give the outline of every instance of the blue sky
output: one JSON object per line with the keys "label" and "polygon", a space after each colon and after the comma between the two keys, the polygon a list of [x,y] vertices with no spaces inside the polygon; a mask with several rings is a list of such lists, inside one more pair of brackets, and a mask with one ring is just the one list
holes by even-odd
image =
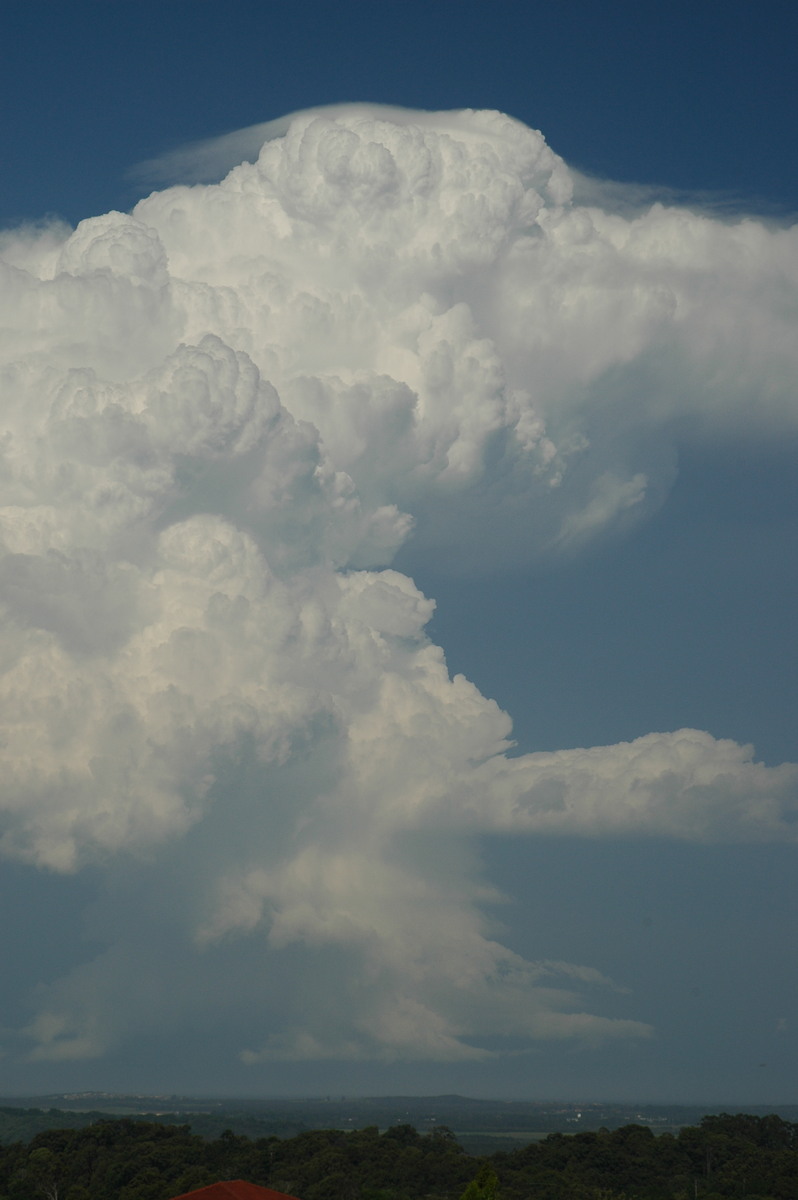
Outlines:
{"label": "blue sky", "polygon": [[[402,445],[356,469],[348,464],[361,427],[343,422],[319,409],[320,451],[349,470],[365,509],[375,494],[413,514],[417,535],[370,532],[396,541],[392,555],[361,548],[337,569],[393,567],[438,603],[433,616],[396,581],[366,602],[352,585],[340,611],[349,621],[381,620],[410,643],[423,623],[454,674],[461,672],[513,718],[511,762],[528,755],[618,745],[687,727],[719,743],[752,744],[768,769],[795,762],[796,402],[787,336],[798,293],[791,249],[767,248],[796,211],[794,50],[798,17],[791,3],[344,4],[197,3],[10,3],[3,14],[0,227],[50,227],[60,246],[81,219],[100,217],[99,236],[117,236],[103,213],[130,210],[155,184],[140,164],[307,107],[354,102],[422,110],[498,109],[540,133],[571,169],[629,186],[592,192],[613,220],[632,220],[656,199],[698,215],[651,233],[707,258],[705,290],[721,316],[685,347],[666,332],[627,355],[624,338],[640,315],[630,303],[600,337],[620,339],[616,362],[570,389],[567,421],[534,354],[501,327],[509,318],[475,266],[453,288],[519,388],[530,371],[565,469],[563,531],[600,480],[646,477],[645,498],[563,552],[546,552],[548,500],[505,468],[496,442],[485,451],[488,490],[419,492]],[[795,779],[777,776],[783,824],[769,827],[749,773],[740,785],[750,835],[736,826],[735,761],[712,769],[712,819],[692,833],[686,802],[658,775],[654,823],[532,831],[505,814],[499,767],[494,816],[459,825],[440,796],[421,825],[397,823],[389,841],[359,839],[360,809],[339,799],[347,783],[334,723],[381,683],[380,670],[350,634],[351,679],[262,657],[270,689],[289,679],[309,711],[271,759],[264,749],[279,721],[262,713],[235,750],[211,722],[217,755],[200,768],[196,745],[176,786],[185,814],[141,750],[130,750],[146,796],[112,781],[73,803],[66,780],[73,750],[54,750],[49,802],[38,784],[19,786],[36,815],[31,842],[12,790],[4,799],[7,856],[0,864],[5,972],[1,1093],[102,1089],[265,1094],[435,1092],[541,1097],[666,1099],[724,1104],[795,1102]],[[49,693],[39,633],[68,657],[76,709],[116,686],[135,704],[120,658],[106,679],[96,664],[152,618],[129,613],[132,571],[150,571],[143,542],[90,542],[99,507],[52,535],[64,574],[39,542],[8,540],[10,563],[0,578],[13,638],[30,637],[30,711]],[[191,333],[172,334],[170,309],[150,334],[134,302],[94,347],[91,322],[51,334],[46,304],[21,338],[20,361],[95,371],[96,387],[135,388],[207,328],[270,375],[255,333],[240,334],[196,300]],[[196,523],[208,514],[246,531],[248,517],[222,494],[236,482],[224,466],[199,477],[201,498],[164,501],[153,526],[200,542],[228,537]],[[311,586],[281,543],[304,546],[308,507],[259,529],[261,551],[301,609]],[[362,763],[350,783],[370,812],[408,807],[421,784],[401,773],[412,746],[396,756],[396,796],[382,796]],[[604,348],[579,322],[553,338],[549,372]],[[454,692],[446,702],[484,730],[486,759],[508,733],[490,707]],[[273,378],[284,407],[309,422],[316,400],[282,363]],[[312,856],[347,840],[339,860],[364,891],[313,891],[332,863]],[[406,995],[401,982],[451,945],[461,960]],[[97,263],[84,239],[61,253],[62,270],[88,280]],[[390,705],[380,732],[351,717],[350,739],[373,737],[390,775]],[[201,241],[167,245],[171,276],[190,278]],[[12,231],[3,246],[16,267],[50,260]],[[281,336],[305,375],[330,380],[287,326]],[[384,679],[420,678],[422,660],[400,646]],[[449,345],[463,338],[462,362],[489,353],[440,311]],[[676,268],[635,277],[655,309]],[[135,211],[168,244],[168,201]],[[745,244],[722,241],[744,213],[762,224]],[[95,737],[120,759],[129,745],[120,723]],[[422,913],[432,932],[416,957],[405,943]],[[704,349],[726,319],[733,331],[726,357]],[[232,258],[202,284],[239,288]],[[161,553],[173,574],[185,569],[176,534]],[[307,201],[304,219],[321,240],[327,215]],[[383,894],[369,873],[373,855],[397,891]],[[495,972],[471,985],[465,975],[483,954]],[[265,622],[288,620],[289,602],[271,598]],[[574,1008],[593,1022],[581,1038],[566,1023]],[[475,786],[466,776],[451,791],[467,809]],[[297,250],[284,289],[306,269],[307,250]],[[528,302],[525,284],[508,274],[507,295]],[[203,215],[208,245],[228,229]],[[87,452],[70,441],[61,471]],[[225,995],[222,978],[248,993],[247,1002]],[[162,712],[155,692],[143,694],[142,711]],[[218,654],[238,663],[232,632]],[[428,771],[460,769],[455,753]],[[319,827],[295,860],[288,848]],[[384,296],[364,291],[377,319]],[[568,449],[575,430],[592,452]],[[27,418],[7,418],[16,438]],[[498,526],[480,513],[495,502]],[[315,603],[331,604],[328,580]]]}

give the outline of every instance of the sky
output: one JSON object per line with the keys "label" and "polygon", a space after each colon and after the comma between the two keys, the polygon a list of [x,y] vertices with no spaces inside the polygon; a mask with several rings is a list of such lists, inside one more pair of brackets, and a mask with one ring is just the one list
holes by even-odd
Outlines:
{"label": "sky", "polygon": [[241,1095],[423,1094],[773,1105],[795,1103],[798,765],[795,681],[798,242],[793,61],[798,15],[792,3],[306,3],[14,3],[4,7],[0,195],[0,606],[0,897],[0,1096],[89,1090]]}

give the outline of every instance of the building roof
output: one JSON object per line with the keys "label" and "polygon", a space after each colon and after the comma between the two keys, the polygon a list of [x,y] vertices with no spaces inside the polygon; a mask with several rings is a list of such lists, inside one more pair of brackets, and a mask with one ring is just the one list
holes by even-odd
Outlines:
{"label": "building roof", "polygon": [[296,1200],[296,1198],[274,1190],[256,1185],[243,1180],[221,1181],[172,1198],[172,1200]]}

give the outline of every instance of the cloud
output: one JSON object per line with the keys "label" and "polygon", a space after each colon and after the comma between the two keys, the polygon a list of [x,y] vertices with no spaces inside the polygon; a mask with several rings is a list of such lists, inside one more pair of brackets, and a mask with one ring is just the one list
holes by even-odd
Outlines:
{"label": "cloud", "polygon": [[[618,993],[592,967],[526,961],[502,944],[490,907],[501,898],[483,879],[471,843],[479,832],[794,841],[797,767],[757,764],[752,750],[696,730],[650,734],[626,745],[513,756],[510,718],[447,664],[425,632],[434,605],[394,563],[433,560],[462,577],[577,552],[649,516],[675,478],[677,438],[776,439],[795,429],[797,232],[657,205],[632,213],[573,203],[570,171],[539,134],[498,113],[423,114],[347,105],[244,131],[188,155],[203,178],[245,156],[220,183],[165,188],[124,213],[3,237],[1,360],[4,412],[0,467],[0,704],[3,713],[2,852],[54,871],[124,864],[129,883],[105,908],[102,954],[41,988],[27,1033],[34,1058],[53,1061],[101,1055],[127,1037],[217,1018],[240,1030],[244,1062],[317,1058],[476,1060],[534,1040],[648,1037],[648,1024],[588,1011]],[[313,963],[326,982],[311,995],[302,982]],[[214,983],[221,955],[236,997]]]}
{"label": "cloud", "polygon": [[[505,759],[502,769],[512,779],[504,805],[498,800],[486,811],[477,799],[466,806],[477,828],[586,836],[619,835],[655,835],[701,842],[798,840],[798,764],[770,768],[753,760],[754,748],[688,728],[672,733],[647,735],[629,743]],[[516,787],[522,777],[529,788],[520,796]],[[464,817],[460,806],[456,819],[459,823]]]}

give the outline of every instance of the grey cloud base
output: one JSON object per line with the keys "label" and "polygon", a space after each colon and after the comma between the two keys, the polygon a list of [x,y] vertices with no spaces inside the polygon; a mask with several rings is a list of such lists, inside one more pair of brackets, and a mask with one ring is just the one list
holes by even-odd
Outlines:
{"label": "grey cloud base", "polygon": [[[434,604],[390,564],[400,549],[463,575],[575,553],[645,518],[662,500],[675,474],[675,436],[776,437],[795,430],[796,347],[790,322],[798,286],[797,232],[655,206],[632,217],[572,203],[569,171],[539,134],[496,112],[389,117],[361,108],[297,115],[219,184],[172,187],[76,228],[3,234],[1,363],[4,424],[0,505],[4,764],[0,792],[3,853],[56,872],[125,862],[131,889],[104,923],[105,952],[41,988],[26,1035],[35,1061],[96,1058],[148,1026],[167,1032],[189,1016],[235,1023],[235,1004],[213,980],[217,955],[263,1011],[261,1032],[238,1048],[244,1062],[311,1059],[479,1061],[507,1043],[649,1037],[647,1022],[598,1014],[615,986],[592,967],[526,960],[498,941],[485,909],[499,895],[482,881],[468,845],[477,832],[794,842],[798,767],[757,764],[751,748],[695,730],[651,734],[621,745],[513,757],[510,719],[461,675],[450,678],[442,651],[424,633]],[[315,961],[326,983],[311,996],[301,982]]]}

